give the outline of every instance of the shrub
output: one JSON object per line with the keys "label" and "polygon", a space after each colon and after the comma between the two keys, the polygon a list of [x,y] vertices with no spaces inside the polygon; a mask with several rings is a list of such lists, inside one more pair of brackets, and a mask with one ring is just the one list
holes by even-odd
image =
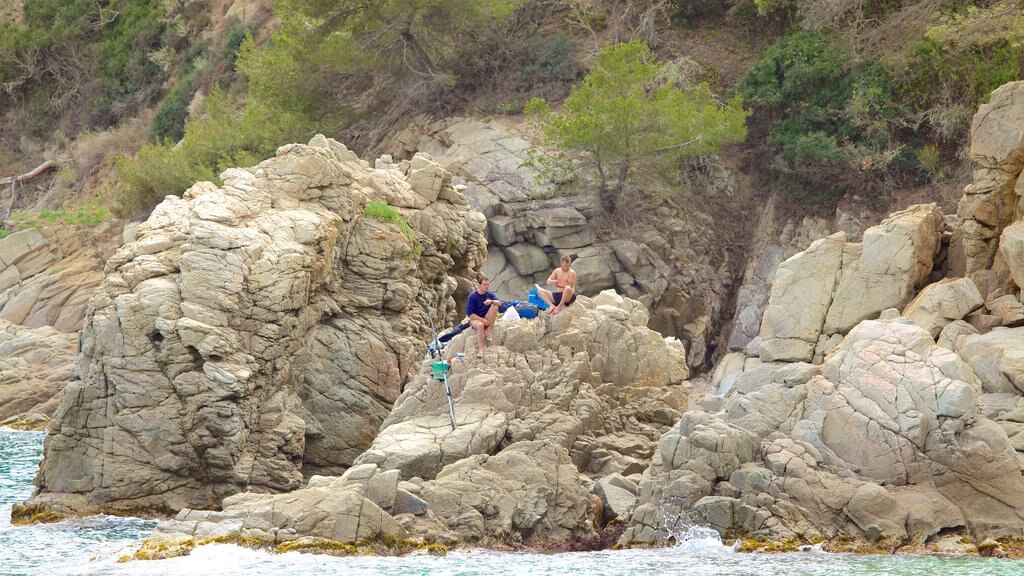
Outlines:
{"label": "shrub", "polygon": [[899,77],[899,95],[912,109],[925,117],[938,138],[944,140],[960,140],[966,134],[970,119],[979,103],[983,102],[994,89],[1008,82],[1024,77],[1024,43],[1019,39],[1003,37],[988,38],[986,42],[964,46],[958,44],[957,40],[931,36],[925,38],[915,46]]}
{"label": "shrub", "polygon": [[851,190],[869,194],[882,194],[898,180],[914,177],[917,170],[900,172],[902,165],[894,162],[907,147],[895,137],[904,111],[894,101],[892,75],[881,63],[869,60],[858,65],[848,65],[850,55],[824,32],[798,32],[782,39],[766,51],[762,59],[752,67],[743,81],[741,90],[746,102],[757,106],[757,118],[769,127],[768,142],[777,148],[771,167],[780,188],[809,209],[829,209],[838,197]]}
{"label": "shrub", "polygon": [[315,129],[305,118],[270,107],[258,100],[250,99],[244,107],[235,99],[217,89],[206,100],[206,115],[202,118],[187,121],[183,138],[177,144],[155,143],[143,146],[135,156],[120,156],[114,164],[123,181],[117,193],[119,210],[127,215],[149,210],[167,194],[180,194],[197,181],[219,182],[217,175],[229,167],[250,166],[271,155],[283,143],[309,140]]}
{"label": "shrub", "polygon": [[154,142],[161,142],[165,140],[176,142],[182,138],[184,134],[185,122],[188,115],[188,108],[198,86],[200,73],[198,69],[194,68],[187,73],[183,75],[173,90],[158,104],[149,132],[149,141]]}

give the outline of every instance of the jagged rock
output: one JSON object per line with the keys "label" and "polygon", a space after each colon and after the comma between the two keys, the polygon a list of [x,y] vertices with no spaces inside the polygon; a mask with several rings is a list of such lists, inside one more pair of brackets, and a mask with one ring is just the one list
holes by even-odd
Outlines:
{"label": "jagged rock", "polygon": [[591,492],[601,499],[603,513],[602,524],[606,524],[616,518],[622,517],[634,506],[637,501],[638,488],[636,484],[619,474],[612,474],[595,481]]}
{"label": "jagged rock", "polygon": [[999,250],[1002,257],[1009,269],[1014,282],[1018,288],[1024,288],[1024,221],[1018,221],[1006,227],[1001,234],[999,242]]}
{"label": "jagged rock", "polygon": [[937,345],[958,353],[962,346],[963,339],[967,336],[974,334],[979,334],[978,330],[966,321],[958,320],[948,324],[943,328],[936,341]]}
{"label": "jagged rock", "polygon": [[0,240],[0,320],[35,328],[49,325],[63,332],[76,332],[82,329],[88,298],[103,279],[103,251],[99,248],[113,233],[107,225],[89,234],[70,226],[57,225],[43,229],[29,229],[17,232]]}
{"label": "jagged rock", "polygon": [[943,227],[943,217],[936,204],[914,206],[892,214],[880,224],[865,231],[862,244],[844,247],[842,269],[822,331],[825,334],[845,333],[861,320],[873,318],[882,310],[902,307],[913,297],[915,289],[927,279],[932,269],[933,260],[939,249]]}
{"label": "jagged rock", "polygon": [[1014,327],[1024,324],[1024,305],[1013,295],[1005,295],[988,302],[986,306],[993,315],[999,318],[1001,326]]}
{"label": "jagged rock", "polygon": [[[588,492],[583,486],[565,448],[556,444],[540,440],[518,442],[492,456],[480,454],[447,466],[432,480],[425,483],[421,495],[433,514],[442,519],[446,527],[454,532],[460,543],[471,544],[483,542],[514,543],[528,537],[543,541],[563,540],[588,532],[591,527]],[[467,517],[477,521],[466,522]]]}
{"label": "jagged rock", "polygon": [[936,339],[944,327],[951,322],[960,320],[972,311],[980,307],[984,301],[974,282],[967,277],[957,279],[945,279],[927,286],[904,308],[902,314],[929,332]]}
{"label": "jagged rock", "polygon": [[1005,169],[1013,165],[1019,169],[1024,162],[1024,85],[1024,81],[1008,83],[993,91],[988,102],[981,105],[972,120],[969,154],[971,159],[985,167]]}
{"label": "jagged rock", "polygon": [[[430,329],[426,308],[441,324],[451,324],[459,307],[451,296],[474,281],[485,254],[483,217],[443,198],[457,193],[445,187],[430,205],[422,195],[447,181],[436,165],[423,158],[418,192],[397,165],[375,171],[340,144],[318,135],[307,145],[289,145],[251,170],[231,169],[222,174],[223,187],[198,182],[180,198],[169,195],[135,231],[136,239],[119,249],[106,263],[106,279],[90,302],[90,313],[81,337],[80,378],[66,389],[36,482],[39,490],[24,509],[40,506],[80,513],[98,510],[132,511],[219,507],[222,498],[243,490],[284,491],[300,487],[304,474],[342,472],[369,443],[421,354]],[[370,199],[386,201],[412,228],[409,237],[396,225],[362,215]]]}
{"label": "jagged rock", "polygon": [[749,377],[742,373],[719,413],[709,414],[688,413],[662,440],[662,449],[641,481],[639,503],[619,544],[636,545],[669,539],[679,520],[705,522],[722,532],[762,538],[852,538],[870,541],[923,542],[942,531],[965,528],[975,535],[1016,534],[1024,525],[1018,502],[1024,495],[1023,468],[1005,431],[978,411],[981,386],[970,367],[950,350],[936,346],[928,332],[899,316],[886,320],[862,322],[846,336],[838,350],[819,367],[759,365]]}
{"label": "jagged rock", "polygon": [[956,214],[964,221],[961,228],[951,244],[951,273],[960,276],[992,268],[994,257],[999,247],[999,239],[1005,227],[1021,216],[1020,196],[1016,191],[1020,186],[1021,165],[1024,160],[1024,81],[1007,83],[993,92],[988,103],[981,105],[972,122],[969,156],[982,167],[975,171],[972,182],[965,190]]}

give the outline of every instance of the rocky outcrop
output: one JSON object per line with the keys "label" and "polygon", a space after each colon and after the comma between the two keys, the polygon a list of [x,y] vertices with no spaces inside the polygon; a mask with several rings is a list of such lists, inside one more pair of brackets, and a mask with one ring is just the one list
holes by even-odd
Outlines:
{"label": "rocky outcrop", "polygon": [[[35,495],[14,514],[30,515],[39,508],[76,513],[98,510],[137,512],[219,507],[223,498],[245,490],[273,492],[297,489],[312,472],[342,473],[368,445],[417,362],[429,332],[428,309],[442,322],[454,320],[459,286],[470,286],[485,256],[484,218],[471,210],[444,170],[430,165],[414,174],[395,166],[373,169],[338,143],[318,136],[307,145],[290,145],[252,169],[230,169],[223,174],[224,187],[198,182],[180,198],[169,196],[106,263],[106,279],[92,300],[82,336],[77,379],[67,385],[48,440]],[[368,201],[386,202],[394,212],[379,219],[363,214]]]}
{"label": "rocky outcrop", "polygon": [[983,386],[969,366],[952,351],[936,346],[928,332],[892,311],[887,319],[863,322],[848,334],[836,352],[823,364],[763,364],[739,377],[734,391],[716,414],[689,412],[663,440],[640,486],[640,502],[620,544],[651,543],[668,538],[667,522],[681,516],[693,523],[708,525],[725,534],[771,539],[849,538],[892,545],[923,542],[945,530],[995,536],[1019,534],[1024,530],[1024,515],[1019,512],[1024,501],[1024,465],[1001,427],[978,411]]}
{"label": "rocky outcrop", "polygon": [[999,89],[974,119],[971,154],[982,165],[960,204],[959,219],[942,217],[934,205],[913,206],[865,232],[863,244],[847,243],[843,232],[822,239],[778,266],[758,337],[724,358],[715,373],[711,395],[700,402],[707,412],[690,412],[664,437],[639,486],[639,501],[620,544],[637,545],[671,540],[678,524],[708,525],[723,534],[769,540],[865,542],[874,549],[921,545],[948,546],[949,535],[969,536],[976,541],[1024,533],[1024,431],[1022,374],[1024,307],[1019,274],[1024,256],[1019,248],[1021,145],[1024,128],[1024,83],[1015,83]]}
{"label": "rocky outcrop", "polygon": [[963,220],[963,225],[956,235],[951,248],[954,254],[951,274],[958,276],[970,275],[992,269],[998,248],[998,240],[1005,227],[1022,216],[1024,188],[1019,179],[1024,161],[1024,82],[1012,82],[1001,87],[992,93],[988,103],[981,106],[972,121],[969,157],[979,165],[974,173],[973,182],[965,189],[956,214]]}
{"label": "rocky outcrop", "polygon": [[78,335],[60,332],[51,327],[28,328],[0,320],[0,426],[15,426],[23,428],[42,429],[47,425],[58,404],[59,393],[73,373],[78,342]]}
{"label": "rocky outcrop", "polygon": [[763,361],[811,361],[830,336],[844,333],[862,320],[875,317],[881,310],[906,305],[928,278],[941,241],[943,218],[935,204],[915,206],[893,214],[880,224],[865,231],[863,243],[847,243],[844,231],[814,243],[805,251],[780,264],[776,272],[770,298],[762,320],[760,335],[760,356]]}
{"label": "rocky outcrop", "polygon": [[646,327],[648,316],[641,304],[606,291],[593,299],[582,297],[558,315],[498,323],[484,358],[455,356],[476,345],[473,331],[456,336],[445,353],[452,361],[447,383],[452,393],[457,426],[452,428],[443,382],[434,379],[428,357],[410,381],[371,446],[341,478],[313,477],[306,488],[278,496],[239,495],[226,499],[223,512],[185,510],[174,520],[160,524],[150,546],[213,535],[231,539],[253,539],[278,545],[294,541],[333,541],[350,546],[362,538],[384,536],[445,544],[500,546],[563,541],[588,534],[633,505],[639,472],[646,467],[660,437],[688,406],[686,354],[678,340],[664,338]]}
{"label": "rocky outcrop", "polygon": [[[563,255],[571,256],[578,279],[578,292],[589,296],[610,289],[643,303],[651,313],[650,327],[667,336],[674,336],[686,343],[691,367],[704,367],[709,344],[721,319],[728,290],[740,270],[725,249],[724,230],[701,210],[699,202],[640,207],[647,216],[615,231],[599,225],[601,220],[590,196],[556,196],[548,179],[540,178],[534,157],[540,152],[510,121],[455,118],[434,122],[421,118],[385,142],[382,149],[400,158],[411,158],[417,151],[429,154],[454,175],[455,184],[463,187],[471,205],[487,216],[488,255],[484,270],[497,294],[508,299],[524,299],[536,283],[542,286]],[[724,171],[701,194],[729,196],[736,188],[735,176]]]}
{"label": "rocky outcrop", "polygon": [[0,240],[0,320],[35,328],[49,325],[62,332],[76,332],[82,329],[88,300],[103,278],[103,254],[95,246],[109,235],[102,230],[94,233],[99,239],[88,242],[85,233],[71,226],[58,225],[42,229],[32,228],[17,232]]}

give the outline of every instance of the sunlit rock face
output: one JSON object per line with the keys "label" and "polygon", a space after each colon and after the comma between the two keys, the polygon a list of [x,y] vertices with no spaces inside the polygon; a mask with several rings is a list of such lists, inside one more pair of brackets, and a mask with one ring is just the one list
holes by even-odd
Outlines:
{"label": "sunlit rock face", "polygon": [[[171,511],[187,507],[218,508],[223,497],[245,490],[269,492],[297,489],[311,472],[343,472],[369,444],[423,350],[430,328],[427,310],[440,322],[451,323],[457,307],[453,295],[466,293],[485,258],[484,221],[451,186],[448,173],[424,157],[418,162],[372,168],[337,142],[318,136],[307,145],[290,145],[252,169],[231,169],[222,174],[223,186],[199,182],[180,197],[168,196],[136,231],[136,237],[106,261],[105,279],[90,303],[81,341],[77,380],[68,384],[47,441],[45,457],[37,478],[38,492],[28,504],[72,510]],[[407,228],[364,209],[371,200],[387,203]]]}

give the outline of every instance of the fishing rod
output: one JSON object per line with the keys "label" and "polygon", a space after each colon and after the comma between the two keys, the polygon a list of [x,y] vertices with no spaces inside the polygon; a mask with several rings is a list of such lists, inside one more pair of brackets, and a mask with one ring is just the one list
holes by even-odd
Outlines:
{"label": "fishing rod", "polygon": [[[447,364],[440,370],[448,402],[450,419],[453,432],[456,428],[456,421],[451,393],[447,378]],[[428,306],[427,310],[433,336],[433,341],[430,348],[437,347],[439,353],[442,357],[442,365],[443,363],[443,355],[440,354],[441,346],[435,326],[432,318],[432,314]],[[436,371],[435,376],[436,379]]]}

